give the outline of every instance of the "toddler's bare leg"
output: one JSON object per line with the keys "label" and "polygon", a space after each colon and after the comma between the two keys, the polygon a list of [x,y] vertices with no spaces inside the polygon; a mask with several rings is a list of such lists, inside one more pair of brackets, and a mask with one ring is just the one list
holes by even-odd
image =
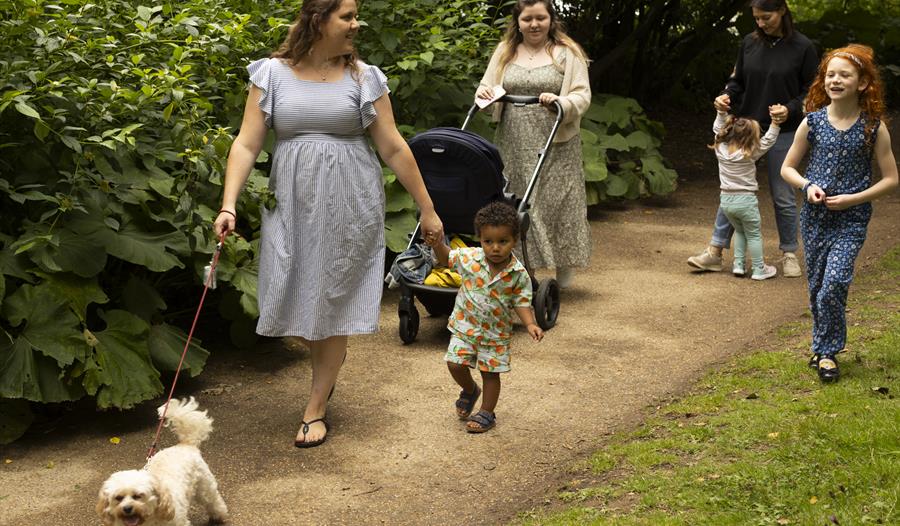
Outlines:
{"label": "toddler's bare leg", "polygon": [[500,373],[486,372],[482,371],[481,373],[483,382],[483,393],[482,397],[481,410],[487,411],[493,413],[498,400],[501,388]]}

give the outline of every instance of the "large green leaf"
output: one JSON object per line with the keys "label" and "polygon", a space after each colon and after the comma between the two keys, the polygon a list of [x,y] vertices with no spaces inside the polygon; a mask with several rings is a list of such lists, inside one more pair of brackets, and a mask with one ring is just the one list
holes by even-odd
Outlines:
{"label": "large green leaf", "polygon": [[94,243],[89,238],[85,238],[66,228],[60,228],[54,236],[53,243],[45,244],[30,252],[32,260],[46,270],[60,272],[72,272],[82,277],[93,277],[100,273],[106,265],[107,254],[102,245]]}
{"label": "large green leaf", "polygon": [[50,275],[40,275],[45,280],[44,285],[53,297],[68,304],[69,307],[82,322],[86,323],[88,307],[93,303],[104,304],[110,300],[98,284],[97,278],[82,278],[68,274],[57,273]]}
{"label": "large green leaf", "polygon": [[611,174],[607,176],[606,185],[606,193],[611,196],[618,197],[625,195],[628,192],[629,184],[625,178],[618,174]]}
{"label": "large green leaf", "polygon": [[386,212],[398,212],[408,210],[413,210],[415,206],[415,202],[409,194],[400,183],[396,181],[385,186],[385,190],[386,204],[385,208]]}
{"label": "large green leaf", "polygon": [[677,183],[677,173],[673,170],[665,166],[661,157],[657,156],[647,156],[642,159],[642,170],[649,184],[649,189],[651,193],[658,195],[665,195],[675,190]]}
{"label": "large green leaf", "polygon": [[23,435],[30,425],[34,418],[27,400],[21,399],[4,399],[0,398],[0,444],[6,444],[10,443]]}
{"label": "large green leaf", "polygon": [[37,402],[52,403],[75,400],[84,395],[84,391],[78,383],[66,378],[56,361],[34,350],[31,343],[24,337],[20,336],[10,343],[0,347],[0,398],[21,398]]}
{"label": "large green leaf", "polygon": [[85,364],[84,385],[89,394],[96,396],[98,407],[103,408],[115,407],[127,409],[142,401],[155,397],[163,391],[158,372],[152,365],[147,340],[150,328],[147,323],[136,316],[125,311],[115,310],[100,314],[107,324],[106,330],[91,334],[93,354]]}
{"label": "large green leaf", "polygon": [[38,286],[23,285],[6,299],[2,306],[2,314],[12,326],[20,329],[19,340],[27,343],[34,349],[55,360],[60,368],[70,365],[77,360],[83,360],[87,351],[79,319],[64,300],[60,299],[51,287],[46,282]]}
{"label": "large green leaf", "polygon": [[183,268],[184,266],[177,256],[167,250],[171,246],[180,246],[186,243],[184,236],[178,231],[163,233],[150,232],[142,231],[131,223],[122,227],[118,232],[107,230],[105,236],[107,249],[110,254],[121,259],[144,267],[155,272],[163,272],[176,267]]}
{"label": "large green leaf", "polygon": [[417,222],[413,214],[409,213],[393,213],[386,216],[385,224],[386,244],[388,249],[393,252],[399,253],[406,249],[409,240],[408,235],[415,229]]}
{"label": "large green leaf", "polygon": [[[152,325],[150,329],[149,346],[153,362],[159,369],[169,371],[176,371],[187,340],[187,334],[179,328],[164,323],[157,325]],[[201,346],[201,342],[197,338],[192,338],[182,367],[183,371],[189,373],[191,377],[196,377],[202,370],[210,353]]]}
{"label": "large green leaf", "polygon": [[135,314],[149,323],[152,323],[154,316],[167,308],[165,301],[149,282],[141,278],[132,275],[128,280],[122,292],[122,297],[125,308],[130,312]]}

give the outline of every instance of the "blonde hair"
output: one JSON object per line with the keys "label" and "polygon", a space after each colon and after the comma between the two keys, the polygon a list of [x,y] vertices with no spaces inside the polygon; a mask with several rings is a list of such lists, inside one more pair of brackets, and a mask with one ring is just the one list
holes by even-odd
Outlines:
{"label": "blonde hair", "polygon": [[588,61],[587,55],[580,45],[567,35],[563,25],[558,16],[551,0],[518,0],[514,6],[507,29],[501,41],[505,46],[499,60],[499,69],[501,77],[507,65],[512,61],[516,54],[518,45],[523,42],[523,37],[518,28],[518,19],[525,8],[538,4],[544,5],[550,17],[550,25],[546,50],[551,57],[552,63],[558,70],[562,71],[562,66],[558,63],[552,52],[554,46],[558,45],[566,47],[574,53],[576,57]]}
{"label": "blonde hair", "polygon": [[736,117],[732,115],[728,115],[723,126],[715,138],[714,143],[708,146],[714,150],[721,144],[726,144],[731,151],[741,150],[745,158],[750,158],[754,152],[758,150],[760,145],[760,125],[756,120],[744,117]]}

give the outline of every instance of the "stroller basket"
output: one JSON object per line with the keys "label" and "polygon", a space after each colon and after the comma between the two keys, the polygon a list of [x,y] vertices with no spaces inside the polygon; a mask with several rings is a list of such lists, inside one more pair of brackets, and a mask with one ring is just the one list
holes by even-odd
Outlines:
{"label": "stroller basket", "polygon": [[[495,146],[480,136],[464,129],[478,110],[477,104],[472,106],[461,128],[444,127],[431,129],[410,139],[409,146],[420,169],[427,190],[447,232],[468,235],[475,235],[473,222],[476,212],[491,201],[506,200],[517,207],[520,220],[523,260],[535,290],[533,304],[538,324],[545,330],[552,328],[556,322],[559,310],[559,287],[554,279],[537,281],[528,262],[526,236],[529,224],[529,199],[563,115],[562,106],[556,101],[557,118],[545,145],[538,153],[536,166],[522,199],[507,192],[507,182],[503,174],[503,162]],[[401,279],[401,299],[398,307],[400,338],[406,344],[415,341],[419,326],[419,314],[415,304],[416,297],[431,315],[449,314],[452,310],[457,292],[456,288],[430,286]],[[496,101],[520,105],[539,103],[539,98],[507,95]],[[420,228],[418,224],[410,236],[409,246],[421,241]]]}

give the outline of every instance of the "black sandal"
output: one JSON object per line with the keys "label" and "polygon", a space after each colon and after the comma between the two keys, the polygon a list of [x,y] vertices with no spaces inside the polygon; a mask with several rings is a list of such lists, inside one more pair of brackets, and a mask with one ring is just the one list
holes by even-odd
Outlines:
{"label": "black sandal", "polygon": [[817,367],[819,378],[823,383],[834,382],[838,381],[840,374],[839,367],[836,358],[833,356],[820,356],[817,363]]}
{"label": "black sandal", "polygon": [[483,433],[495,427],[496,423],[496,418],[495,414],[485,410],[481,410],[469,417],[466,427],[467,432],[472,433]]}
{"label": "black sandal", "polygon": [[809,360],[808,362],[808,366],[813,369],[817,369],[818,367],[818,361],[821,355],[817,354],[813,354]]}
{"label": "black sandal", "polygon": [[295,440],[294,446],[298,448],[309,448],[318,446],[322,444],[326,441],[330,427],[325,417],[321,417],[308,422],[304,421],[301,421],[303,434],[305,440],[310,425],[317,422],[321,422],[324,424],[327,434],[317,441]]}
{"label": "black sandal", "polygon": [[458,417],[462,420],[466,419],[470,416],[481,393],[481,390],[476,383],[474,392],[468,393],[464,390],[461,391],[459,397],[455,403],[456,412]]}

